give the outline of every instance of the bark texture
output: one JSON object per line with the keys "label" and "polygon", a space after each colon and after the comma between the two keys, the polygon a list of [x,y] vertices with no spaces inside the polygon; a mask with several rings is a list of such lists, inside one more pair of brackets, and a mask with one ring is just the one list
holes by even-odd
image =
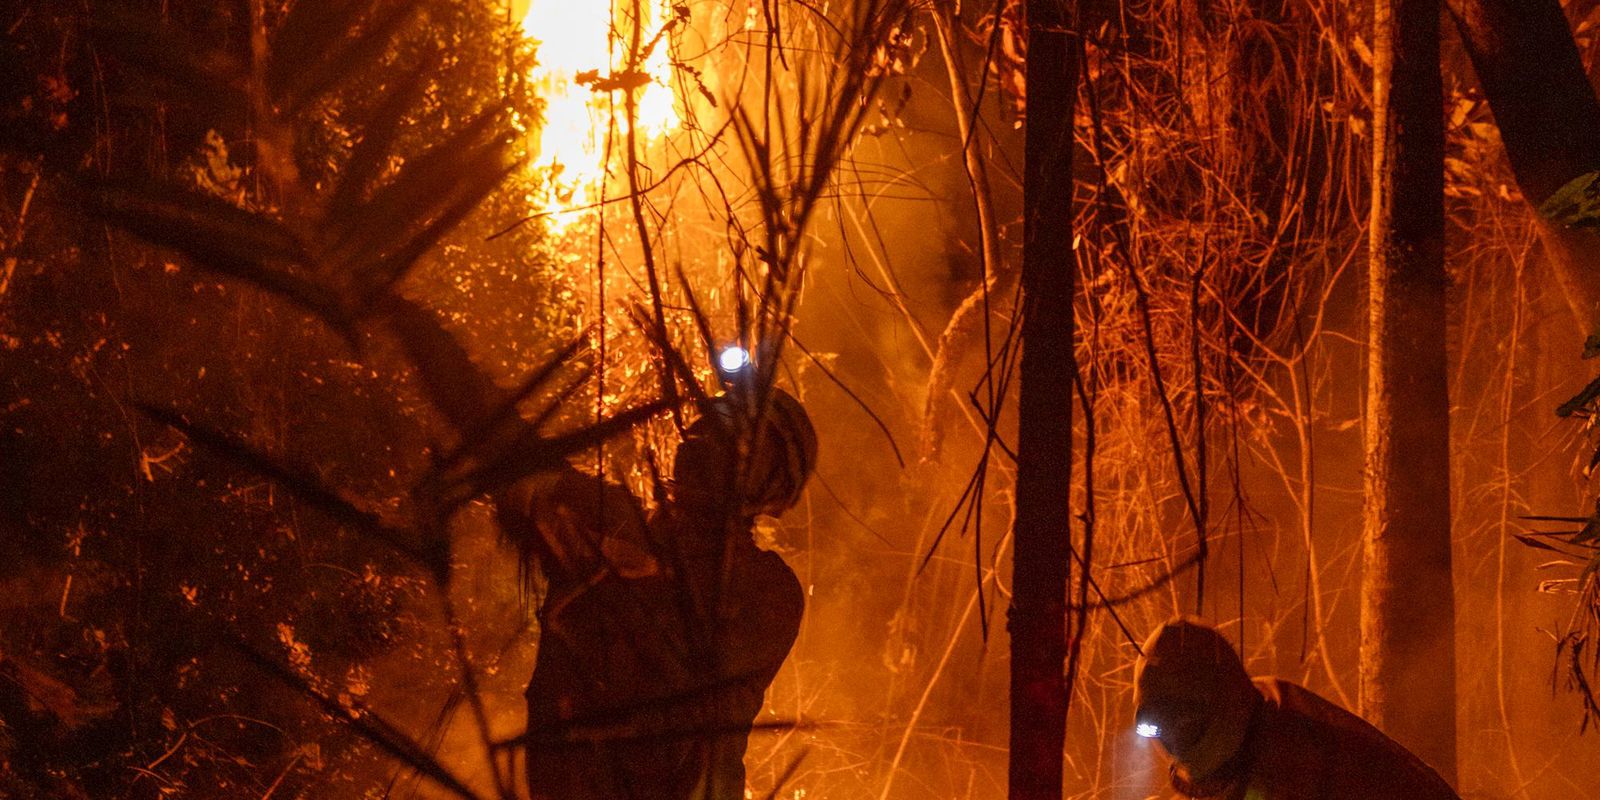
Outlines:
{"label": "bark texture", "polygon": [[1012,800],[1059,800],[1062,795],[1063,757],[1068,691],[1064,677],[1067,648],[1066,595],[1070,570],[1073,375],[1075,338],[1073,308],[1075,268],[1072,252],[1073,120],[1078,71],[1072,0],[1028,0],[1022,287],[1022,352],[1020,370],[1018,456],[1015,507],[1013,596],[1009,614],[1011,677],[1009,795]]}
{"label": "bark texture", "polygon": [[[1600,168],[1600,103],[1587,77],[1575,42],[1559,0],[1447,0],[1500,132],[1506,153],[1522,194],[1535,207],[1572,179]],[[1600,321],[1600,236],[1590,232],[1571,231],[1541,224],[1541,235],[1555,275],[1584,334]]]}
{"label": "bark texture", "polygon": [[1375,58],[1373,184],[1369,277],[1369,346],[1366,448],[1365,571],[1361,602],[1360,706],[1366,718],[1422,758],[1448,780],[1454,780],[1456,730],[1446,354],[1446,274],[1444,269],[1443,122],[1438,0],[1379,0],[1375,7]]}

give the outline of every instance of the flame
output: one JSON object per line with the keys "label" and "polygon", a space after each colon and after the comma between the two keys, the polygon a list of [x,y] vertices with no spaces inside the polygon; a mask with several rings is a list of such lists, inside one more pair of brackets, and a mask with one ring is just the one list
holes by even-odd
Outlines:
{"label": "flame", "polygon": [[[535,66],[530,77],[535,92],[545,103],[542,123],[536,134],[534,168],[549,176],[545,197],[534,201],[545,210],[574,209],[551,215],[552,227],[559,230],[585,215],[583,208],[591,202],[605,172],[607,130],[625,134],[627,122],[621,95],[596,90],[579,78],[586,73],[601,78],[626,71],[634,21],[629,0],[532,0],[522,23],[524,33],[537,44]],[[641,149],[681,126],[668,44],[663,36],[640,67],[651,79],[637,93],[638,138]],[[666,3],[646,2],[639,2],[642,43],[650,42],[673,13]],[[613,152],[626,146],[620,135],[612,143]],[[610,117],[616,117],[614,130]]]}

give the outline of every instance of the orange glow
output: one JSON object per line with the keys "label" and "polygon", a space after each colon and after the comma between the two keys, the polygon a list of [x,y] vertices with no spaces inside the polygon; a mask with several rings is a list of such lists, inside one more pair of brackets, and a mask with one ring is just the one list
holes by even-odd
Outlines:
{"label": "orange glow", "polygon": [[[535,92],[545,102],[543,123],[536,134],[534,167],[549,176],[544,194],[534,201],[542,210],[573,209],[550,217],[551,224],[558,232],[586,214],[582,207],[596,200],[598,182],[605,173],[607,133],[626,133],[627,120],[621,95],[595,90],[593,82],[627,71],[633,21],[626,5],[582,0],[533,0],[522,22],[523,32],[537,43],[537,63],[531,76]],[[679,128],[680,121],[668,44],[664,37],[650,52],[641,69],[650,79],[638,93],[638,122],[641,148]],[[645,1],[641,6],[641,47],[647,47],[672,14],[671,10]],[[624,146],[619,138],[611,145],[614,151]]]}

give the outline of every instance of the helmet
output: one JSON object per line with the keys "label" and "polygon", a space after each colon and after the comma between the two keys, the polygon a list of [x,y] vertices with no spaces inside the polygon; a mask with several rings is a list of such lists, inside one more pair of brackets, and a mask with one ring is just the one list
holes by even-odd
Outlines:
{"label": "helmet", "polygon": [[1212,627],[1191,617],[1178,617],[1158,627],[1145,642],[1134,675],[1137,731],[1142,735],[1156,739],[1173,758],[1184,779],[1198,781],[1211,776],[1233,760],[1243,746],[1253,716],[1263,700],[1230,643]]}
{"label": "helmet", "polygon": [[[756,409],[739,395],[719,394],[706,405],[700,418],[688,427],[678,449],[673,468],[676,501],[693,505],[722,507],[736,499],[740,515],[780,514],[797,503],[806,482],[814,469],[817,456],[816,433],[803,407],[793,396],[775,387],[769,391],[763,408]],[[759,409],[760,420],[753,418]]]}

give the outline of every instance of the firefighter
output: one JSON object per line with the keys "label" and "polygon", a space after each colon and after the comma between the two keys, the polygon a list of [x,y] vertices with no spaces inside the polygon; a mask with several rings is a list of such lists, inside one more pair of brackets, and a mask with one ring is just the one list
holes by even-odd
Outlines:
{"label": "firefighter", "polygon": [[745,797],[743,755],[764,695],[797,637],[804,603],[800,581],[778,555],[756,547],[752,534],[756,516],[779,514],[796,503],[816,460],[816,436],[800,403],[783,391],[770,388],[763,399],[735,391],[712,399],[685,432],[672,468],[668,499],[648,522],[640,522],[639,504],[627,491],[574,471],[512,495],[501,513],[503,528],[537,532],[533,554],[545,578],[539,650],[528,690],[527,778],[534,800],[612,800],[647,797],[668,800],[741,800]]}
{"label": "firefighter", "polygon": [[1251,679],[1231,645],[1215,629],[1194,618],[1179,617],[1159,627],[1145,643],[1135,671],[1136,733],[1156,741],[1172,759],[1171,781],[1181,796],[1233,800],[1386,800],[1459,800],[1458,796],[1432,768],[1367,722],[1299,685],[1275,678]]}
{"label": "firefighter", "polygon": [[762,709],[764,695],[798,636],[805,596],[796,576],[777,554],[757,548],[752,533],[757,516],[777,516],[795,505],[815,464],[817,447],[814,429],[797,399],[775,388],[763,399],[735,392],[720,396],[686,432],[673,465],[672,499],[653,520],[652,531],[672,560],[678,601],[691,625],[686,635],[702,678],[715,686],[696,702],[698,726],[706,733],[698,739],[706,751],[705,785],[691,795],[698,800],[743,800],[745,793],[744,755],[751,724]]}

